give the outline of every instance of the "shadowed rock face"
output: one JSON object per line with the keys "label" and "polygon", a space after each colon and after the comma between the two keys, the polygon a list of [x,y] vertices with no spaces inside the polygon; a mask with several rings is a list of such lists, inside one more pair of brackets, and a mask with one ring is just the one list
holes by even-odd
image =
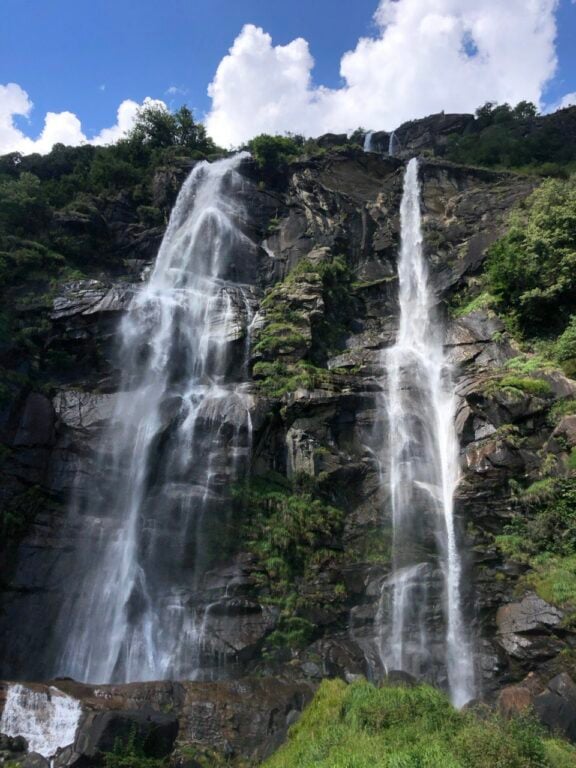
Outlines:
{"label": "shadowed rock face", "polygon": [[[379,478],[377,452],[385,441],[387,425],[376,401],[386,383],[381,351],[394,342],[398,323],[396,274],[403,161],[347,149],[291,166],[282,191],[252,184],[258,170],[248,163],[241,168],[246,180],[239,193],[247,214],[241,228],[258,245],[250,257],[252,325],[248,329],[246,303],[236,302],[237,321],[228,341],[232,349],[243,350],[247,332],[257,334],[271,308],[261,304],[267,289],[282,282],[296,265],[344,255],[352,273],[346,304],[354,310],[345,316],[337,343],[325,349],[327,301],[322,281],[313,277],[281,286],[281,301],[308,319],[297,346],[284,356],[292,363],[324,350],[318,360],[326,374],[313,387],[298,387],[281,398],[262,396],[258,382],[250,381],[252,448],[250,473],[261,477],[273,472],[290,479],[308,477],[344,514],[338,541],[322,541],[317,566],[297,580],[303,615],[314,627],[304,646],[272,661],[263,656],[263,646],[278,627],[279,611],[262,588],[261,563],[244,544],[242,511],[226,501],[234,527],[225,542],[221,525],[206,530],[210,564],[190,593],[190,605],[205,612],[207,624],[203,661],[207,676],[230,678],[212,683],[160,683],[100,688],[109,707],[117,692],[127,710],[177,701],[181,739],[262,754],[275,742],[321,676],[378,675],[375,622],[381,588],[389,573],[390,499]],[[2,500],[10,504],[33,486],[43,493],[27,535],[4,562],[11,574],[0,599],[0,675],[8,679],[46,680],[53,660],[44,654],[64,592],[75,549],[91,534],[79,522],[70,526],[65,509],[73,484],[86,496],[104,489],[107,477],[99,475],[94,456],[113,412],[122,367],[116,355],[115,331],[141,278],[148,272],[160,232],[138,233],[139,241],[129,241],[118,220],[118,250],[130,259],[124,274],[61,284],[52,309],[49,347],[72,357],[72,363],[47,394],[20,389],[2,415],[2,440],[11,448],[3,467]],[[457,492],[456,516],[461,536],[467,530],[466,611],[478,640],[475,654],[484,694],[547,664],[572,642],[569,631],[559,627],[558,610],[534,597],[514,594],[520,573],[491,544],[509,520],[509,480],[538,465],[538,452],[547,441],[560,453],[573,433],[571,422],[559,426],[554,436],[544,420],[547,403],[532,395],[511,399],[505,394],[485,395],[485,382],[495,369],[517,353],[501,335],[501,325],[481,311],[446,323],[446,350],[457,368],[457,417],[463,477]],[[530,179],[432,161],[420,163],[425,251],[440,302],[479,271],[488,247],[503,231],[507,212],[534,188]],[[558,376],[549,378],[557,400],[574,392],[574,384]],[[513,445],[499,428],[513,423],[527,439],[522,448]],[[165,439],[175,427],[176,403],[164,402]],[[186,477],[171,490],[174,504],[192,492]],[[234,428],[234,409],[222,415],[222,444]],[[166,526],[166,557],[180,530]],[[243,676],[257,670],[265,679],[245,683]],[[442,617],[428,616],[432,638]],[[438,573],[431,567],[429,581],[433,590]],[[230,483],[222,468],[221,488]]]}
{"label": "shadowed rock face", "polygon": [[[262,679],[246,678],[241,681],[227,681],[211,683],[172,682],[140,683],[111,686],[91,686],[60,680],[48,685],[32,685],[30,689],[40,693],[63,694],[80,703],[82,712],[73,742],[69,745],[62,745],[55,764],[59,766],[98,765],[102,763],[102,754],[113,750],[117,739],[124,741],[134,732],[146,756],[159,758],[171,753],[180,743],[203,749],[210,748],[229,758],[242,758],[260,762],[271,754],[284,739],[288,728],[313,696],[313,686],[308,683],[294,683],[279,679]],[[0,716],[3,710],[8,684],[0,684]],[[13,752],[20,745],[10,744]]]}

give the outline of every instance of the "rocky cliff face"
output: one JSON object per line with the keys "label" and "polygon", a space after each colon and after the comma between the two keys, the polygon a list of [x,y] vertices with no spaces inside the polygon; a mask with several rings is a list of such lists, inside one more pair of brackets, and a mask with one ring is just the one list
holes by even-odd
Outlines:
{"label": "rocky cliff face", "polygon": [[[381,353],[394,340],[397,323],[396,265],[403,162],[346,147],[291,166],[282,185],[267,186],[250,160],[243,167],[249,234],[259,245],[252,320],[239,306],[235,343],[244,343],[248,333],[252,344],[253,445],[251,487],[234,491],[229,500],[235,533],[218,549],[193,600],[205,608],[208,627],[204,663],[210,676],[229,679],[216,683],[163,683],[146,688],[154,698],[169,687],[188,740],[249,757],[269,752],[322,676],[382,675],[376,651],[379,596],[389,569],[389,503],[377,460],[387,428],[380,400],[386,382]],[[120,362],[114,355],[114,328],[148,269],[160,231],[142,231],[126,241],[125,213],[118,209],[105,214],[124,271],[60,284],[50,306],[35,307],[47,323],[45,345],[67,362],[38,392],[14,385],[1,418],[5,450],[2,498],[11,510],[25,510],[26,526],[17,549],[5,552],[0,622],[0,677],[42,681],[51,672],[50,633],[63,602],[62,581],[79,541],[90,533],[70,523],[65,507],[75,481],[92,493],[91,457],[112,409]],[[522,568],[508,563],[493,541],[511,519],[510,479],[531,476],[548,451],[561,458],[576,441],[572,422],[552,428],[546,418],[553,403],[576,394],[576,384],[555,372],[541,376],[547,385],[538,393],[513,393],[489,384],[499,380],[505,362],[518,354],[497,319],[479,310],[455,319],[446,311],[446,344],[457,371],[458,425],[463,476],[457,493],[457,517],[468,544],[466,614],[475,629],[481,694],[490,697],[501,687],[535,670],[548,679],[558,672],[576,639],[561,610],[522,586]],[[507,213],[530,193],[535,183],[525,177],[456,166],[432,159],[421,163],[426,250],[441,306],[480,271],[488,246],[503,232]],[[288,510],[293,499],[321,505],[321,522],[305,532],[308,550],[291,561],[289,575],[276,572],[258,548],[259,508],[271,508],[270,492],[252,490],[260,482],[282,487]],[[441,116],[434,142],[454,131],[454,116]],[[217,713],[223,728],[191,716],[198,709]],[[158,196],[173,194],[174,176],[158,180]],[[241,740],[247,706],[258,714]],[[122,688],[119,708],[139,708]],[[97,693],[80,691],[88,709]],[[250,697],[235,716],[237,696]],[[257,673],[259,682],[232,682]],[[215,529],[212,544],[221,543],[222,531]]]}

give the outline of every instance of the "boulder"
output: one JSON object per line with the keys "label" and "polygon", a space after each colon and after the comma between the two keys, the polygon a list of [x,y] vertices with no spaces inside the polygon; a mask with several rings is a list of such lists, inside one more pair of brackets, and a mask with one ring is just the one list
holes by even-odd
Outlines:
{"label": "boulder", "polygon": [[567,673],[562,673],[554,678],[549,682],[545,691],[534,698],[534,708],[539,719],[554,733],[559,733],[571,741],[576,743],[576,685]]}
{"label": "boulder", "polygon": [[28,754],[27,754],[22,763],[20,763],[21,768],[50,768],[50,761],[45,757],[38,753],[33,752]]}
{"label": "boulder", "polygon": [[515,715],[528,711],[533,705],[534,698],[532,693],[528,688],[521,685],[513,685],[503,688],[499,695],[497,704],[499,712],[505,717],[509,717]]}
{"label": "boulder", "polygon": [[560,609],[551,605],[533,593],[529,593],[519,602],[506,605],[499,608],[496,615],[497,631],[497,641],[508,655],[518,659],[525,660],[554,657],[564,647],[562,642],[553,634],[553,630],[561,623],[564,615]]}

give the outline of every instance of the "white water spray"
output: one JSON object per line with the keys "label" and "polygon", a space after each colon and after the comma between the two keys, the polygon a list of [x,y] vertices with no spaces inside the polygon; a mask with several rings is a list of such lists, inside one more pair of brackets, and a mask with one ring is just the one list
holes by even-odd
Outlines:
{"label": "white water spray", "polygon": [[29,752],[35,752],[47,758],[53,757],[57,750],[73,743],[80,718],[82,713],[79,701],[63,693],[53,686],[47,692],[34,690],[19,684],[11,684],[8,689],[4,710],[0,719],[0,733],[13,737],[21,736],[26,739]]}
{"label": "white water spray", "polygon": [[93,682],[194,678],[198,676],[205,643],[201,580],[210,563],[211,552],[218,549],[229,512],[227,488],[248,464],[251,444],[251,398],[245,391],[248,337],[246,331],[252,314],[249,282],[255,267],[255,247],[238,226],[244,214],[238,200],[243,181],[236,169],[246,154],[209,164],[203,161],[194,168],[179,194],[149,282],[137,293],[120,327],[121,386],[115,413],[98,449],[97,469],[102,480],[88,498],[79,496],[72,512],[88,545],[78,553],[77,584],[70,587],[70,600],[62,609],[55,640],[62,645],[55,673]]}
{"label": "white water spray", "polygon": [[391,157],[395,157],[398,152],[399,148],[399,141],[396,135],[395,131],[392,131],[389,138],[388,155]]}
{"label": "white water spray", "polygon": [[365,134],[364,138],[363,151],[366,152],[374,152],[375,150],[373,144],[373,132],[371,131]]}
{"label": "white water spray", "polygon": [[430,585],[434,578],[434,560],[439,557],[443,576],[444,610],[446,628],[444,662],[450,692],[454,705],[461,706],[474,696],[473,658],[463,621],[461,591],[462,568],[455,527],[453,495],[459,479],[458,444],[454,423],[455,407],[450,367],[444,355],[441,332],[434,310],[434,296],[422,250],[420,195],[417,159],[412,159],[407,166],[401,209],[401,248],[398,266],[400,319],[396,344],[384,353],[388,378],[386,408],[389,428],[388,467],[393,529],[393,571],[384,588],[378,621],[383,621],[384,605],[388,599],[388,629],[380,639],[380,658],[387,669],[401,669],[416,675],[430,675],[434,662],[427,626],[431,610]]}

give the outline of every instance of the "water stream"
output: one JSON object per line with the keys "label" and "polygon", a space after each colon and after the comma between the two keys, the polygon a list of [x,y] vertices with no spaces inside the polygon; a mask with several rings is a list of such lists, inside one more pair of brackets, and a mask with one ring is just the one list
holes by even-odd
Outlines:
{"label": "water stream", "polygon": [[[462,564],[454,515],[454,494],[459,478],[458,443],[454,424],[455,406],[450,367],[443,350],[441,325],[435,311],[436,300],[423,254],[418,163],[413,158],[406,168],[401,209],[401,247],[398,265],[400,318],[396,344],[384,352],[387,375],[387,391],[384,403],[389,435],[382,480],[389,487],[393,532],[391,574],[384,585],[377,624],[381,627],[379,650],[383,666],[438,680],[441,675],[435,667],[443,667],[453,702],[459,707],[474,696],[473,657],[464,621],[461,590]],[[437,649],[437,637],[432,636],[439,619],[444,623],[444,638],[441,651]],[[439,595],[443,603],[443,617],[434,616]]]}
{"label": "water stream", "polygon": [[99,484],[75,498],[71,514],[86,543],[77,554],[77,565],[55,635],[61,647],[55,673],[84,681],[99,682],[193,678],[199,676],[204,648],[205,607],[200,610],[202,579],[222,541],[230,505],[226,492],[231,482],[245,469],[250,456],[252,399],[246,391],[248,348],[247,332],[254,301],[251,291],[254,246],[238,225],[244,215],[238,193],[244,182],[237,170],[244,154],[210,164],[203,161],[195,167],[179,193],[151,277],[135,296],[119,330],[119,364],[123,372],[113,417],[97,448],[96,466]]}
{"label": "water stream", "polygon": [[13,737],[20,736],[25,737],[29,752],[35,752],[47,758],[52,757],[58,749],[73,744],[82,713],[79,701],[63,693],[54,687],[37,691],[19,684],[13,684],[8,687],[4,709],[0,718],[0,733]]}

